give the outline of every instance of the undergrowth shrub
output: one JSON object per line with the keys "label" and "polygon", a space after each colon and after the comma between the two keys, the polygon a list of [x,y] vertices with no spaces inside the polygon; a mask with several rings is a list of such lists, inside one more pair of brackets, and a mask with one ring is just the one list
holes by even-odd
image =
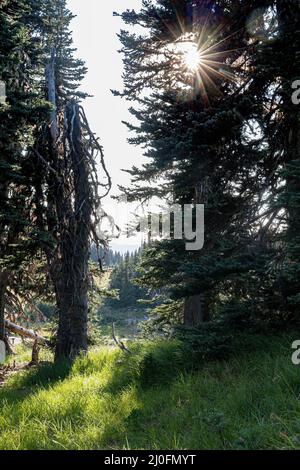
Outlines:
{"label": "undergrowth shrub", "polygon": [[178,327],[174,332],[175,337],[181,341],[182,349],[184,350],[184,354],[191,366],[197,365],[201,360],[203,361],[227,358],[234,350],[234,343],[233,345],[234,336],[233,332],[228,329],[224,329],[223,325],[207,323],[198,328],[184,327]]}

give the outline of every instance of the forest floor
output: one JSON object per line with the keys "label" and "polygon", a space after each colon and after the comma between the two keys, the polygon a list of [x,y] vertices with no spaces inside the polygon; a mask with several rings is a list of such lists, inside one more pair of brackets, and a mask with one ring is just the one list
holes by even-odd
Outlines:
{"label": "forest floor", "polygon": [[[144,343],[137,341],[131,344],[132,354],[126,355],[117,349],[103,347],[92,350],[87,357],[80,358],[71,366],[66,363],[54,365],[48,352],[39,367],[19,371],[10,376],[0,390],[0,449],[155,449],[300,449],[300,379],[299,368],[291,363],[291,343],[298,338],[294,335],[265,338],[257,337],[251,338],[252,347],[242,350],[226,361],[215,361],[205,364],[197,363],[197,370],[191,370],[180,344],[174,341]],[[30,360],[30,351],[20,350],[16,360],[22,364]]]}

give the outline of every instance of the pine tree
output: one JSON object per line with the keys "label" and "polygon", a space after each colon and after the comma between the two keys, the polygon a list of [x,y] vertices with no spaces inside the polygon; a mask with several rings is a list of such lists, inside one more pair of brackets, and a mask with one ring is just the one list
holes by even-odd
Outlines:
{"label": "pine tree", "polygon": [[300,62],[300,33],[299,29],[300,19],[300,7],[299,2],[277,0],[276,4],[278,15],[279,30],[276,55],[273,59],[272,65],[275,69],[274,59],[277,59],[276,70],[280,86],[278,93],[280,115],[276,121],[277,128],[278,144],[281,151],[281,160],[284,166],[282,176],[285,181],[284,192],[279,197],[279,203],[283,204],[285,210],[287,227],[283,241],[286,246],[285,257],[280,277],[280,288],[282,295],[282,307],[290,313],[292,319],[298,319],[300,302],[300,113],[299,108],[291,100],[293,82],[299,78]]}
{"label": "pine tree", "polygon": [[[227,296],[240,277],[263,273],[264,258],[257,256],[266,249],[264,230],[251,227],[251,219],[256,217],[258,210],[257,200],[266,180],[265,162],[266,152],[260,140],[246,139],[253,120],[261,125],[263,101],[253,100],[254,87],[248,69],[249,52],[248,18],[263,2],[213,1],[200,0],[196,2],[144,2],[140,13],[126,11],[122,16],[127,24],[144,26],[150,33],[144,37],[122,32],[120,36],[125,56],[125,97],[138,103],[140,107],[130,110],[141,124],[128,127],[137,134],[130,142],[148,147],[146,154],[150,161],[141,170],[134,168],[131,172],[134,184],[130,191],[122,187],[128,197],[143,198],[159,195],[179,204],[204,203],[206,208],[205,222],[206,240],[202,252],[187,252],[183,243],[175,241],[156,243],[150,248],[144,262],[144,282],[153,287],[168,287],[174,300],[185,299],[184,316],[185,323],[194,326],[212,317],[223,293]],[[200,80],[193,71],[183,69],[181,53],[173,54],[174,46],[192,35],[201,41],[207,41],[205,48],[209,48],[206,59],[211,69],[205,69]],[[163,174],[165,180],[162,184],[155,184]],[[152,186],[145,187],[144,180],[152,182]],[[150,87],[151,93],[142,93]]]}
{"label": "pine tree", "polygon": [[263,124],[262,131],[266,147],[264,162],[265,182],[262,188],[260,200],[264,208],[264,212],[269,210],[269,221],[266,226],[269,233],[270,256],[266,263],[266,272],[271,273],[270,283],[268,290],[273,292],[265,296],[265,303],[270,305],[270,315],[274,317],[281,317],[283,321],[290,322],[298,319],[299,293],[299,214],[299,168],[299,108],[292,103],[292,84],[299,76],[299,33],[298,28],[300,16],[299,3],[288,0],[275,0],[271,2],[266,2],[259,31],[252,25],[254,35],[258,36],[257,45],[251,58],[253,98],[264,103],[264,110],[261,114]]}
{"label": "pine tree", "polygon": [[[0,277],[0,339],[5,341],[4,315],[9,295],[13,288],[20,288],[20,280],[17,274],[22,271],[32,258],[39,246],[40,235],[32,223],[33,202],[32,175],[28,149],[32,143],[34,127],[46,113],[46,103],[41,98],[36,84],[38,67],[40,58],[40,44],[32,38],[35,29],[31,19],[33,13],[32,8],[32,3],[20,0],[6,0],[1,2],[0,9],[0,80],[5,83],[6,93],[6,98],[0,106]],[[13,285],[16,275],[18,279],[17,285]]]}
{"label": "pine tree", "polygon": [[151,296],[150,296],[147,288],[139,285],[139,280],[140,274],[138,268],[142,253],[140,249],[132,253],[127,252],[124,257],[112,271],[110,282],[110,289],[118,291],[118,298],[113,298],[107,299],[106,304],[115,310],[130,308],[142,308],[142,304],[139,303],[139,300],[150,300]]}

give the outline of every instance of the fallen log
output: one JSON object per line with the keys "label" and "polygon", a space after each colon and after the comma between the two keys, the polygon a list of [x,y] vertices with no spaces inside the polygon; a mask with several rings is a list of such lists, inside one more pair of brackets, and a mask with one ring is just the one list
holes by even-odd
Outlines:
{"label": "fallen log", "polygon": [[8,320],[5,320],[5,329],[17,335],[34,340],[38,344],[46,346],[50,346],[50,341],[32,331],[20,326],[13,323]]}

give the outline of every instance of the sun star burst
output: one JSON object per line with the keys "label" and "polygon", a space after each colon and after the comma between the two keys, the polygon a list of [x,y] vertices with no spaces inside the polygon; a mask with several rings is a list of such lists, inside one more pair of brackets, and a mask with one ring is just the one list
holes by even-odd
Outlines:
{"label": "sun star burst", "polygon": [[228,53],[233,51],[224,50],[220,45],[226,42],[227,37],[220,41],[217,41],[217,37],[220,31],[209,32],[204,26],[198,33],[184,33],[179,36],[174,43],[174,50],[182,64],[181,67],[188,80],[195,91],[200,90],[201,95],[208,101],[208,87],[216,93],[221,94],[217,83],[223,80],[236,81],[236,77],[230,70],[224,59]]}

